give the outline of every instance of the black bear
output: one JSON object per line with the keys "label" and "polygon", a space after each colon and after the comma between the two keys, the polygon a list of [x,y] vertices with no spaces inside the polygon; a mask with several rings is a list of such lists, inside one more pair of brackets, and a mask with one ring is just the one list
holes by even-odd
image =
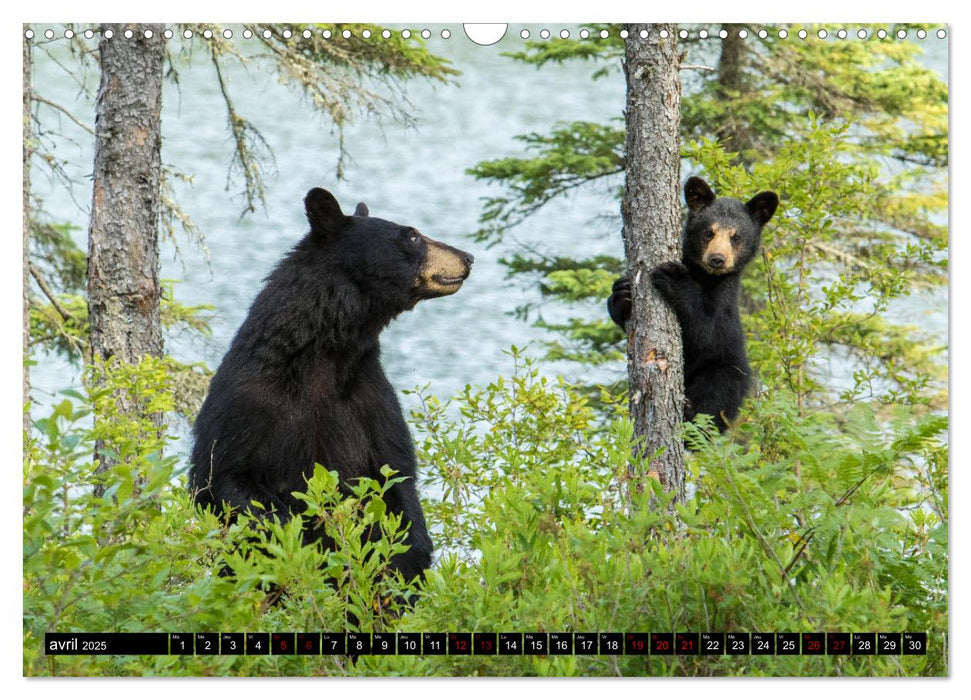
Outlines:
{"label": "black bear", "polygon": [[[682,261],[663,263],[650,272],[652,283],[678,317],[683,339],[685,399],[685,419],[690,420],[697,414],[710,414],[721,432],[735,419],[751,385],[750,374],[738,302],[741,272],[759,250],[763,226],[774,216],[779,201],[775,192],[761,192],[745,203],[733,198],[716,196],[704,180],[693,176],[685,183],[684,193],[688,211],[683,231]],[[615,281],[607,309],[613,321],[625,329],[631,313],[630,279],[625,276]]]}
{"label": "black bear", "polygon": [[[430,567],[433,548],[416,490],[416,462],[412,441],[395,392],[380,366],[379,333],[394,317],[424,300],[456,293],[470,273],[474,256],[424,236],[414,228],[371,217],[364,203],[359,204],[352,217],[343,214],[334,196],[316,187],[304,199],[310,231],[270,273],[212,380],[195,425],[189,482],[197,503],[216,508],[226,504],[235,510],[255,510],[254,501],[283,521],[304,505],[290,494],[303,490],[316,462],[338,473],[342,487],[360,476],[381,480],[380,467],[388,465],[405,478],[386,493],[387,506],[409,525],[408,550],[391,563],[408,581]],[[308,539],[324,539],[309,532]]]}

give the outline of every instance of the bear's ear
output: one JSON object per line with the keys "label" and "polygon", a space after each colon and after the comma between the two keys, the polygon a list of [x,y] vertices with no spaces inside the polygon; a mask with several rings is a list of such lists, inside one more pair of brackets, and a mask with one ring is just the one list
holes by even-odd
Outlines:
{"label": "bear's ear", "polygon": [[711,204],[716,198],[715,194],[704,180],[698,177],[690,177],[684,185],[684,190],[685,200],[690,211],[694,212],[704,208]]}
{"label": "bear's ear", "polygon": [[342,212],[337,201],[331,193],[321,188],[314,188],[308,192],[304,200],[306,215],[313,233],[330,233],[341,229],[346,223],[346,217]]}
{"label": "bear's ear", "polygon": [[369,217],[369,210],[367,206],[364,202],[359,202],[356,207],[354,212],[354,216],[361,217]]}
{"label": "bear's ear", "polygon": [[746,203],[746,208],[752,218],[761,226],[768,222],[774,214],[777,208],[779,201],[778,197],[775,192],[767,191],[758,194]]}

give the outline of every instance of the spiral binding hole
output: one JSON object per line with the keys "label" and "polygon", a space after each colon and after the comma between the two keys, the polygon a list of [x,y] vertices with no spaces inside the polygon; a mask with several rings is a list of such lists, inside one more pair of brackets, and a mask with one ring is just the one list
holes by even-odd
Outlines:
{"label": "spiral binding hole", "polygon": [[[929,31],[924,29],[910,30],[903,28],[894,30],[858,28],[854,35],[860,40],[875,38],[882,40],[928,39],[929,35],[943,40],[947,38],[949,32],[944,28]],[[626,40],[631,34],[626,27],[615,33],[608,29],[592,30],[584,27],[574,32],[569,28],[552,29],[543,27],[536,34],[543,41],[556,37],[565,41],[575,36],[580,40],[607,39],[614,35]],[[809,30],[801,28],[794,35],[803,40],[811,38],[847,40],[851,32],[844,28],[831,32],[826,29]],[[696,30],[678,29],[677,36],[684,41],[693,35],[702,40],[713,38],[727,39],[731,32],[724,28],[714,31],[703,27]],[[61,33],[60,38],[72,40],[80,36],[92,41],[99,34],[106,39],[113,39],[115,32],[110,29],[100,30],[89,28],[79,32],[67,27]],[[59,38],[53,29],[48,28],[40,32],[30,27],[25,27],[22,34],[26,40],[36,40],[41,37],[48,40]],[[429,27],[416,30],[402,29],[399,34],[402,39],[411,39],[413,34],[427,40],[432,38],[433,32]],[[761,39],[768,39],[771,31],[764,28],[752,31],[741,27],[735,36],[744,40],[752,34]],[[304,39],[312,39],[314,30],[304,29],[297,32],[290,28],[284,28],[279,34],[286,40],[298,35]],[[125,29],[121,34],[127,39],[154,38],[154,30],[147,29],[137,34],[133,29]],[[779,40],[791,39],[789,29],[781,27],[772,31]],[[216,29],[223,39],[232,40],[237,35],[231,28]],[[249,28],[243,28],[238,33],[243,39],[252,39],[256,34]],[[523,27],[519,32],[520,39],[527,40],[533,38],[533,31]],[[197,33],[191,29],[185,28],[180,32],[183,39],[194,39]],[[376,33],[369,29],[362,29],[358,35],[365,39],[375,38]],[[199,32],[204,39],[213,39],[216,33],[213,29],[204,29]],[[443,27],[437,34],[444,40],[452,37],[452,30]],[[165,28],[161,33],[164,38],[171,39],[177,33],[171,28]],[[335,34],[329,29],[323,29],[317,35],[329,40]],[[382,29],[379,37],[390,40],[395,33],[388,29]],[[273,30],[265,28],[259,32],[265,40],[273,37]],[[344,29],[338,35],[349,40],[355,34],[349,29]],[[637,32],[640,38],[645,39],[652,35],[650,31],[642,28]],[[669,39],[670,33],[666,30],[659,30],[656,35],[661,39]],[[488,44],[472,38],[473,43]]]}

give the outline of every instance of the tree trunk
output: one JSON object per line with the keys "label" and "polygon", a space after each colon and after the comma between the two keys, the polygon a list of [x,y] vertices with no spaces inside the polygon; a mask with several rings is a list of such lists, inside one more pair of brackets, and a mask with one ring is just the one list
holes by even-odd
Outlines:
{"label": "tree trunk", "polygon": [[23,429],[26,435],[30,433],[31,426],[30,415],[26,408],[30,401],[30,374],[27,362],[30,356],[30,320],[29,249],[30,211],[30,163],[32,151],[31,88],[31,40],[24,36],[23,41],[23,217],[22,281],[23,285],[22,311],[23,355],[23,404],[24,408],[23,419]]}
{"label": "tree trunk", "polygon": [[[678,502],[684,498],[684,450],[680,428],[684,416],[683,361],[681,331],[677,318],[651,284],[649,272],[660,263],[681,260],[680,193],[680,60],[676,40],[676,25],[629,25],[625,65],[627,84],[626,123],[626,181],[622,208],[625,249],[631,283],[632,313],[628,328],[628,367],[630,391],[630,410],[641,456],[649,457],[661,451],[650,463],[647,475],[658,479],[666,491],[674,493]],[[643,474],[631,474],[636,485]],[[639,36],[646,29],[646,39]],[[666,39],[659,36],[666,29]]]}
{"label": "tree trunk", "polygon": [[[737,100],[746,89],[744,72],[747,60],[745,40],[737,34],[742,25],[725,24],[721,26],[727,33],[727,37],[721,40],[721,49],[717,71],[717,81],[721,97],[726,100]],[[742,152],[757,147],[752,133],[746,124],[746,120],[736,116],[729,116],[724,123],[719,126],[719,136],[732,151],[740,153],[735,162],[742,162]]]}
{"label": "tree trunk", "polygon": [[[163,347],[160,320],[161,289],[159,279],[158,228],[160,198],[161,156],[160,116],[164,50],[163,25],[102,25],[102,29],[113,31],[113,37],[100,42],[101,79],[96,104],[94,178],[88,254],[88,307],[90,327],[91,360],[135,362],[146,355],[161,356]],[[123,36],[126,28],[135,32],[131,40]],[[101,472],[110,467],[102,454]],[[148,28],[153,32],[150,39],[143,35]]]}
{"label": "tree trunk", "polygon": [[721,27],[727,32],[727,36],[721,40],[721,51],[718,64],[718,84],[726,91],[726,95],[741,92],[743,85],[743,77],[744,59],[746,50],[744,40],[738,35],[739,25],[726,24]]}

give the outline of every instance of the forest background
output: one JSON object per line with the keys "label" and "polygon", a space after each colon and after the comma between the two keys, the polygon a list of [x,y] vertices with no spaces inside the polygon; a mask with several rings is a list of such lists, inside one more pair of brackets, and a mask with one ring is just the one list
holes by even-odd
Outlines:
{"label": "forest background", "polygon": [[[467,601],[469,619],[463,628],[486,621],[501,624],[501,618],[491,619],[512,601],[521,606],[515,619],[548,618],[549,610],[543,610],[542,600],[563,600],[565,595],[578,605],[572,614],[581,616],[562,623],[567,625],[607,623],[636,614],[645,624],[698,624],[714,590],[725,585],[728,568],[701,574],[726,555],[745,558],[728,569],[754,571],[774,559],[799,566],[803,578],[776,591],[780,607],[800,599],[799,584],[811,589],[835,573],[848,577],[822,601],[814,601],[805,622],[823,625],[822,606],[831,611],[849,592],[855,601],[852,616],[886,615],[875,619],[891,623],[896,616],[912,613],[925,623],[946,618],[946,602],[917,603],[918,591],[932,590],[946,580],[946,501],[931,505],[928,518],[914,524],[912,517],[900,517],[917,500],[924,502],[927,493],[946,494],[946,443],[940,441],[946,426],[940,419],[947,395],[941,395],[940,345],[894,326],[872,325],[878,315],[853,309],[859,284],[875,285],[888,302],[917,285],[939,284],[947,231],[926,212],[943,211],[939,190],[934,190],[934,173],[946,166],[946,110],[942,150],[940,112],[920,99],[928,96],[928,90],[903,94],[892,89],[880,96],[910,119],[926,117],[929,137],[915,147],[907,131],[881,121],[849,127],[808,107],[799,128],[804,144],[753,144],[751,155],[727,153],[722,144],[689,140],[689,155],[721,189],[742,192],[792,177],[788,188],[794,240],[767,240],[782,260],[790,260],[811,242],[844,243],[846,229],[828,230],[822,221],[806,220],[818,199],[800,205],[799,193],[816,186],[815,196],[826,196],[828,219],[840,219],[859,236],[868,256],[899,256],[908,275],[880,276],[876,268],[860,264],[860,258],[845,257],[847,274],[831,290],[835,296],[811,301],[799,288],[781,290],[776,300],[794,298],[809,306],[805,324],[796,313],[775,317],[788,324],[785,334],[777,326],[758,326],[771,323],[773,299],[760,298],[758,288],[751,290],[754,353],[783,353],[791,362],[774,376],[772,365],[762,357],[763,385],[788,388],[789,392],[762,393],[769,400],[754,410],[751,422],[741,428],[741,441],[706,440],[696,433],[695,475],[705,474],[695,498],[708,506],[708,512],[682,510],[669,519],[651,508],[633,508],[619,469],[631,460],[620,447],[630,443],[616,384],[607,392],[591,392],[588,384],[576,386],[558,383],[523,360],[517,361],[514,379],[466,392],[455,401],[463,410],[448,412],[426,394],[415,400],[415,426],[421,432],[423,453],[434,467],[427,478],[446,500],[428,505],[440,521],[441,540],[451,554],[439,563],[442,580],[435,580],[442,609],[436,613],[434,594],[426,599],[430,602],[404,621],[426,627],[447,609],[454,618],[456,602],[476,588],[473,581],[485,579],[488,592]],[[616,129],[609,124],[571,125],[551,132],[535,132],[525,156],[496,159],[472,167],[472,174],[497,185],[500,194],[484,209],[483,238],[504,233],[490,227],[560,175],[583,182],[607,177],[617,170]],[[97,524],[120,523],[162,503],[159,521],[152,525],[163,529],[174,526],[185,507],[177,491],[169,491],[167,474],[179,466],[166,458],[159,458],[143,441],[128,443],[128,448],[146,460],[141,466],[159,491],[131,485],[129,500],[102,502],[102,510],[93,511],[83,497],[75,502],[65,499],[63,511],[37,511],[27,522],[48,527],[52,518],[101,517]],[[163,584],[159,599],[123,613],[143,623],[148,604],[177,616],[176,609],[191,594],[210,604],[232,598],[238,600],[240,590],[219,588],[225,582],[198,578],[198,571],[211,569],[221,552],[227,552],[234,535],[213,526],[192,529],[183,517],[178,531],[186,551],[207,554],[194,562],[203,569],[174,571],[170,566],[150,572]],[[318,627],[349,605],[361,605],[372,593],[351,561],[339,564],[355,582],[335,599],[310,572],[316,571],[321,554],[301,551],[299,569],[279,571],[265,561],[252,561],[253,571],[243,590],[255,602],[260,596],[257,582],[303,581],[283,610],[258,610],[265,617],[238,619],[252,627],[254,618],[265,624],[280,624],[275,615],[305,614],[307,597],[322,596],[328,602],[318,618],[285,618],[289,622],[312,622]],[[83,392],[72,394],[44,424],[44,465],[57,461],[64,473],[49,484],[34,480],[40,491],[31,491],[38,504],[53,492],[69,493],[86,469],[84,445],[95,436],[85,427],[84,412],[98,399]],[[539,276],[539,288],[549,296],[602,299],[618,264],[603,259],[585,265],[555,259],[555,267],[513,253],[507,257],[513,270]],[[573,660],[522,660],[510,668],[448,666],[442,673],[730,673],[740,669],[719,664],[714,667],[634,666],[634,660],[593,660],[592,666],[577,668]],[[619,339],[613,328],[597,326],[595,312],[582,325],[566,318],[564,340],[551,346],[550,351],[556,360],[568,353],[573,361],[604,364],[600,357],[620,357],[613,344]],[[812,345],[824,336],[866,358],[864,374],[837,388],[811,374]],[[871,170],[868,158],[919,160],[931,183],[906,203],[897,194],[898,181],[890,185]],[[566,55],[569,42],[551,42],[561,54],[540,47],[526,48],[519,60],[538,64],[570,58],[595,72],[599,64],[617,71],[617,46],[605,41],[598,55]],[[50,571],[58,556],[79,557],[95,543],[73,539],[63,547],[41,547],[36,553],[56,557],[40,564],[39,593],[49,606],[56,599],[63,601],[66,583]],[[744,596],[733,605],[718,603],[723,625],[737,615],[745,624],[781,624],[787,611]],[[192,409],[189,400],[171,393],[171,368],[145,366],[136,375],[108,378],[108,381],[140,382],[141,395],[153,397],[152,386],[162,402],[184,399],[183,408]],[[727,94],[723,81],[709,82],[709,92],[720,91],[709,104],[714,107],[696,107],[698,124],[712,118],[701,110],[732,103],[735,113],[749,110],[772,123],[770,103]],[[899,556],[873,564],[871,544],[847,536],[860,523],[900,543],[901,537],[913,538]],[[152,556],[151,552],[134,548],[131,533],[118,533],[122,544],[107,557],[104,567],[87,567],[96,576],[111,576],[111,570],[131,569],[130,556]],[[637,566],[627,565],[627,578],[598,566],[585,573],[583,553],[596,543],[601,556],[590,557],[602,563],[610,560],[609,552],[635,550]],[[818,668],[802,658],[799,663],[809,666],[769,666],[762,673],[852,673],[853,667],[829,663]],[[644,580],[643,570],[653,570],[650,561],[680,561],[677,579]],[[527,532],[501,531],[499,514],[526,507]],[[684,607],[660,613],[651,609],[659,593],[680,590]],[[505,425],[511,443],[489,441],[474,429],[477,422]],[[723,537],[726,549],[699,554],[694,547],[700,533]],[[791,509],[805,509],[804,522],[788,522],[773,511],[781,493]],[[818,161],[837,171],[836,176],[812,179],[797,166]],[[537,573],[536,580],[508,580],[509,572],[502,569],[510,565],[514,570],[523,568],[523,556],[534,562],[527,568]],[[674,534],[659,538],[640,553],[635,543],[644,532],[663,532],[667,526]],[[730,543],[738,533],[718,529],[727,522],[742,523],[742,538],[753,548]],[[860,556],[873,567],[862,580],[846,557]],[[887,365],[888,350],[910,353],[905,368]],[[770,578],[738,583],[740,589],[775,590]],[[771,257],[766,260],[759,279],[785,286],[785,280],[773,276]],[[563,451],[525,453],[519,447],[526,445],[556,444]],[[485,467],[483,455],[494,455],[491,464],[502,464],[501,484]],[[280,547],[295,546],[291,533],[267,533]],[[712,577],[712,589],[683,590],[687,582]],[[497,523],[487,536],[469,530],[468,522]],[[902,673],[940,673],[941,666],[893,669]],[[825,326],[830,310],[843,304],[841,322]],[[317,501],[327,501],[327,478],[315,483]],[[920,240],[913,248],[900,245],[900,230]],[[247,666],[247,659],[219,672],[257,672]],[[823,484],[833,486],[821,502],[809,493]],[[583,154],[584,158],[566,163],[556,157],[564,151]],[[843,495],[850,491],[861,501],[848,510]],[[884,220],[875,223],[868,218],[875,201]],[[585,472],[580,466],[593,462],[602,466],[595,476]],[[862,394],[871,406],[846,411]],[[801,263],[809,279],[820,259]],[[96,596],[91,606],[71,614],[92,615],[98,608]],[[188,614],[197,628],[205,619],[191,617],[202,614],[203,605]],[[294,672],[284,665],[260,669],[258,672]],[[545,477],[553,476],[552,483],[535,479],[537,466],[542,466]],[[595,602],[616,601],[608,616]],[[616,608],[620,587],[628,586],[623,607]],[[378,616],[374,624],[401,624],[395,619]],[[755,516],[745,511],[762,498],[760,511]],[[691,136],[691,110],[686,111],[686,138]],[[887,113],[883,108],[862,115],[864,120]],[[863,102],[876,99],[871,94],[851,95]],[[861,156],[860,152],[875,146],[886,150]],[[327,672],[346,672],[340,665],[320,669]],[[814,551],[819,547],[820,559],[806,553],[810,542]],[[602,226],[617,239],[616,224]],[[908,406],[904,416],[887,406]],[[879,136],[866,144],[866,128]],[[844,256],[859,254],[859,247],[841,251]],[[765,434],[770,424],[779,431],[774,436]],[[73,582],[72,586],[94,585],[96,581]],[[822,524],[807,527],[806,520],[819,519]],[[51,534],[43,528],[35,534],[43,539]],[[892,223],[893,236],[879,224]],[[698,528],[693,539],[685,523]],[[494,609],[496,593],[506,596]],[[138,434],[138,426],[129,426],[128,435]],[[369,672],[384,673],[392,669],[372,668]],[[503,500],[495,502],[490,495],[501,493]],[[780,137],[790,125],[778,125]],[[834,274],[825,269],[816,280]],[[850,143],[852,154],[839,154]],[[124,436],[97,436],[120,441]],[[866,481],[866,489],[861,492],[857,482]],[[761,454],[752,450],[752,445],[761,445]],[[366,508],[364,517],[378,517]],[[133,507],[129,514],[115,509]],[[924,513],[925,509],[912,510],[910,515]],[[541,416],[561,417],[547,422]],[[107,403],[99,409],[111,413]],[[843,138],[849,128],[853,138]],[[582,596],[577,581],[584,583]]]}

